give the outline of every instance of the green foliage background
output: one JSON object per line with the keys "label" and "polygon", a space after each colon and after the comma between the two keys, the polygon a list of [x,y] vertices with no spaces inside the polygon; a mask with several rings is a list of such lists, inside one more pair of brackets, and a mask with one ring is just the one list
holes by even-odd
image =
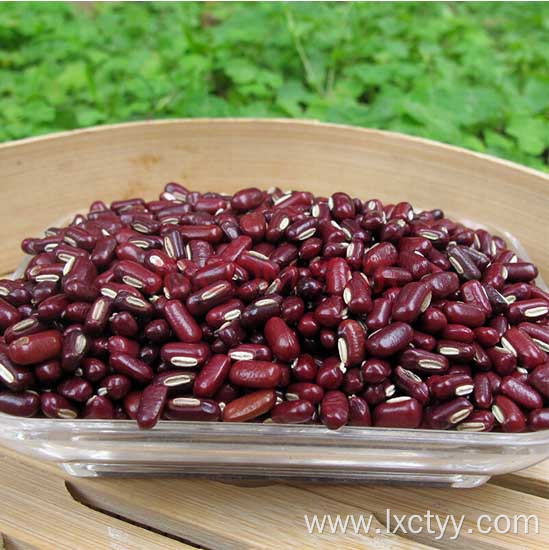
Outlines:
{"label": "green foliage background", "polygon": [[426,137],[490,153],[547,171],[549,152],[549,3],[543,3],[222,3],[99,3],[82,6],[60,3],[1,3],[0,8],[0,141],[91,125],[149,118],[217,116],[301,117],[388,129]]}

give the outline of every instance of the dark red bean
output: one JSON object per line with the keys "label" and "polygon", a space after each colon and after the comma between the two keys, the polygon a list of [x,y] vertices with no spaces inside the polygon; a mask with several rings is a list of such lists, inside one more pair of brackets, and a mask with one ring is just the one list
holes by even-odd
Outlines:
{"label": "dark red bean", "polygon": [[106,420],[115,418],[115,411],[112,403],[108,398],[98,395],[94,395],[86,402],[82,416],[85,419],[102,419]]}
{"label": "dark red bean", "polygon": [[398,252],[394,245],[388,242],[384,242],[375,245],[368,250],[365,255],[363,261],[363,270],[366,275],[372,275],[377,267],[391,266],[396,264],[398,257]]}
{"label": "dark red bean", "polygon": [[422,421],[423,413],[421,405],[416,399],[406,396],[391,399],[376,406],[373,412],[373,425],[377,427],[410,428],[416,428],[420,426]]}
{"label": "dark red bean", "polygon": [[500,389],[501,393],[511,399],[520,406],[527,409],[535,409],[543,407],[543,398],[537,391],[525,382],[511,376],[508,376],[503,378]]}
{"label": "dark red bean", "polygon": [[354,272],[347,283],[342,295],[345,303],[351,313],[358,315],[368,314],[372,309],[372,302],[371,291],[366,277],[362,274],[358,272]]}
{"label": "dark red bean", "polygon": [[428,307],[425,311],[419,318],[419,325],[422,330],[430,334],[434,334],[441,333],[447,326],[448,322],[444,314],[438,308]]}
{"label": "dark red bean", "polygon": [[324,395],[324,390],[319,384],[304,382],[298,382],[289,385],[287,389],[286,399],[303,399],[309,401],[314,404],[320,403]]}
{"label": "dark red bean", "polygon": [[439,401],[446,401],[454,397],[457,397],[469,395],[474,392],[474,384],[473,380],[469,374],[454,372],[448,374],[431,376],[427,381],[432,396]]}
{"label": "dark red bean", "polygon": [[19,338],[10,343],[8,349],[9,358],[15,363],[21,365],[28,365],[35,364],[59,357],[62,345],[62,337],[60,332],[56,330],[49,330],[47,331],[39,332]]}
{"label": "dark red bean", "polygon": [[115,353],[110,355],[109,363],[112,369],[116,372],[125,375],[139,383],[146,383],[153,379],[154,373],[151,367],[145,363],[129,355],[122,353]]}
{"label": "dark red bean", "polygon": [[351,395],[348,400],[349,402],[349,425],[356,426],[368,427],[372,425],[372,420],[370,410],[367,402],[362,398],[355,395]]}
{"label": "dark red bean", "polygon": [[382,298],[376,298],[373,302],[371,310],[366,317],[365,324],[370,331],[376,331],[388,325],[391,315],[392,307],[392,303],[390,299],[384,297]]}
{"label": "dark red bean", "polygon": [[223,411],[223,420],[231,422],[245,422],[253,419],[266,413],[272,409],[276,402],[276,394],[274,390],[260,390],[236,399],[227,404]]}
{"label": "dark red bean", "polygon": [[52,392],[45,392],[40,395],[42,413],[47,417],[61,419],[75,419],[78,415],[78,411],[67,399],[60,395]]}
{"label": "dark red bean", "polygon": [[411,371],[398,366],[394,371],[394,376],[395,386],[401,390],[406,394],[414,398],[424,405],[428,402],[430,395],[428,386],[422,381],[420,377]]}
{"label": "dark red bean", "polygon": [[306,423],[310,421],[315,413],[315,407],[311,402],[301,399],[300,400],[286,401],[274,406],[271,412],[272,421],[276,423],[293,424]]}
{"label": "dark red bean", "polygon": [[365,344],[367,352],[376,357],[383,358],[391,356],[405,348],[413,340],[413,329],[407,324],[400,322],[395,322],[381,329],[368,337]]}
{"label": "dark red bean", "polygon": [[456,427],[457,431],[476,432],[484,431],[487,432],[492,431],[495,421],[493,413],[487,410],[474,410],[465,420],[459,423]]}
{"label": "dark red bean", "polygon": [[164,311],[166,318],[174,333],[180,341],[187,343],[192,343],[199,342],[202,337],[202,332],[198,324],[190,314],[186,307],[178,300],[169,300],[164,307]]}
{"label": "dark red bean", "polygon": [[327,428],[335,430],[347,424],[349,417],[349,404],[347,398],[343,392],[337,391],[328,391],[323,398],[320,407],[320,415],[322,422]]}
{"label": "dark red bean", "polygon": [[528,428],[534,431],[549,429],[549,408],[541,408],[536,410],[531,411],[528,417]]}
{"label": "dark red bean", "polygon": [[6,414],[23,417],[32,417],[37,413],[40,408],[40,397],[36,392],[32,391],[15,392],[9,391],[0,391],[0,412]]}
{"label": "dark red bean", "polygon": [[472,329],[464,325],[460,324],[452,324],[447,325],[445,329],[440,333],[440,337],[447,340],[451,340],[465,343],[470,344],[475,340],[475,334]]}
{"label": "dark red bean", "polygon": [[189,311],[192,315],[202,315],[212,308],[226,302],[234,296],[235,290],[233,284],[228,281],[221,281],[207,286],[192,294],[187,297],[186,304]]}
{"label": "dark red bean", "polygon": [[364,382],[370,384],[379,384],[390,376],[392,370],[389,363],[380,359],[367,359],[361,366],[362,377]]}
{"label": "dark red bean", "polygon": [[275,356],[282,361],[287,362],[291,361],[299,355],[300,349],[299,341],[296,334],[286,323],[281,317],[273,317],[266,322],[264,333],[266,339]]}
{"label": "dark red bean", "polygon": [[151,428],[155,426],[162,414],[167,399],[168,391],[167,386],[156,384],[150,384],[143,390],[136,416],[137,422],[140,428]]}
{"label": "dark red bean", "polygon": [[545,398],[549,398],[549,363],[545,363],[545,364],[537,366],[528,376],[528,383],[536,390],[542,394]]}
{"label": "dark red bean", "polygon": [[437,353],[453,360],[462,361],[467,361],[473,359],[475,352],[473,345],[451,340],[439,340],[437,344]]}
{"label": "dark red bean", "polygon": [[533,368],[540,364],[544,363],[547,359],[547,354],[536,345],[528,334],[515,327],[511,327],[504,335],[501,339],[502,346],[507,350],[517,357],[518,363],[526,368]]}
{"label": "dark red bean", "polygon": [[201,366],[206,363],[210,356],[210,351],[208,346],[204,343],[167,343],[161,349],[161,357],[163,361],[170,364],[175,367],[184,368],[188,368],[197,366]]}
{"label": "dark red bean", "polygon": [[84,358],[81,363],[81,367],[83,371],[83,376],[91,382],[96,382],[100,380],[106,376],[108,370],[106,365],[100,360],[96,358]]}
{"label": "dark red bean", "polygon": [[311,382],[315,380],[317,374],[318,368],[313,357],[308,354],[302,354],[292,362],[291,366],[292,374],[297,381],[304,382]]}
{"label": "dark red bean", "polygon": [[508,263],[504,264],[507,271],[507,281],[512,282],[529,282],[535,279],[538,275],[538,270],[535,265],[527,262],[517,262],[513,263]]}
{"label": "dark red bean", "polygon": [[447,429],[467,419],[473,410],[473,406],[465,397],[459,397],[450,401],[431,407],[425,414],[425,421],[431,428],[438,429]]}
{"label": "dark red bean", "polygon": [[405,285],[400,291],[392,307],[392,317],[394,321],[399,321],[407,323],[411,323],[422,313],[429,307],[432,295],[429,285],[423,282],[412,282]]}
{"label": "dark red bean", "polygon": [[130,378],[122,374],[113,374],[104,378],[101,382],[101,387],[97,390],[99,395],[105,395],[111,399],[116,401],[122,399],[130,392],[132,385]]}
{"label": "dark red bean", "polygon": [[90,382],[80,377],[66,378],[62,383],[58,385],[57,390],[59,394],[67,399],[81,403],[85,402],[90,398],[93,393],[93,387]]}
{"label": "dark red bean", "polygon": [[346,366],[352,366],[360,364],[364,360],[365,354],[365,344],[366,340],[365,331],[361,324],[354,320],[349,319],[341,322],[338,327],[338,349],[341,362]]}
{"label": "dark red bean", "polygon": [[520,409],[511,399],[503,395],[496,395],[492,409],[492,413],[503,431],[508,432],[515,433],[524,431],[526,427],[527,419],[523,412]]}

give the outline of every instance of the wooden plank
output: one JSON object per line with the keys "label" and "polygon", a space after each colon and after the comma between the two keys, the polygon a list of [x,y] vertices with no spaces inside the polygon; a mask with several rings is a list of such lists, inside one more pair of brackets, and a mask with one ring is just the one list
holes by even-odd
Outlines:
{"label": "wooden plank", "polygon": [[493,478],[490,482],[496,485],[513,489],[549,499],[549,460],[521,471]]}
{"label": "wooden plank", "polygon": [[63,550],[108,548],[112,550],[139,550],[146,548],[182,550],[191,547],[180,542],[93,510],[74,501],[65,488],[62,477],[23,461],[17,461],[12,457],[3,456],[0,462],[0,532],[4,537],[5,548],[20,549],[38,548],[42,550]]}
{"label": "wooden plank", "polygon": [[[0,500],[15,491],[18,495],[18,515],[11,520],[22,524],[24,507],[49,506],[54,493],[63,493],[62,501],[57,498],[59,508],[71,513],[100,515],[104,526],[112,519],[118,525],[123,522],[87,509],[71,500],[63,485],[66,477],[71,492],[79,501],[185,540],[201,547],[224,550],[251,548],[318,548],[339,550],[343,545],[349,549],[382,548],[389,550],[429,550],[430,546],[398,536],[374,533],[376,528],[384,531],[383,525],[373,518],[370,534],[349,532],[345,535],[326,531],[322,534],[309,535],[304,516],[313,514],[352,515],[369,514],[363,503],[359,506],[340,503],[317,495],[303,488],[280,485],[245,487],[222,483],[197,480],[154,478],[144,479],[68,478],[61,469],[25,458],[19,458],[9,450],[1,462],[4,466],[0,475]],[[43,476],[46,481],[38,493],[33,488]],[[21,536],[12,524],[12,531],[4,530],[9,534]],[[35,524],[32,518],[33,530],[39,530],[43,523]],[[63,522],[60,516],[56,521]]]}
{"label": "wooden plank", "polygon": [[[327,486],[301,486],[304,490],[346,505],[366,506],[375,513],[377,517],[382,523],[387,514],[387,509],[398,516],[416,514],[425,515],[427,510],[445,517],[450,513],[456,518],[465,517],[461,534],[456,540],[449,540],[455,531],[451,529],[440,541],[435,540],[425,531],[413,536],[414,540],[446,550],[450,543],[453,550],[467,550],[471,548],[482,548],[487,550],[524,548],[544,550],[549,547],[549,500],[510,489],[488,484],[478,488],[462,490],[453,489],[390,487],[350,487],[342,488]],[[522,532],[516,533],[499,534],[494,531],[488,535],[477,532],[477,520],[483,514],[488,514],[494,519],[502,513],[508,516],[537,514],[539,522],[539,534]],[[483,520],[481,527],[486,528],[488,523]]]}

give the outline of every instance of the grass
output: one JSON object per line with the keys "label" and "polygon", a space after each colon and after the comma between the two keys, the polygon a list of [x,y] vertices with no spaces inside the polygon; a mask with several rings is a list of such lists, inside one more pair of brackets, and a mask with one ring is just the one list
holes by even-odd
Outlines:
{"label": "grass", "polygon": [[0,5],[0,141],[99,124],[154,118],[211,116],[300,117],[387,129],[422,136],[507,158],[543,170],[549,170],[549,3],[273,3],[98,3],[94,4],[18,2]]}

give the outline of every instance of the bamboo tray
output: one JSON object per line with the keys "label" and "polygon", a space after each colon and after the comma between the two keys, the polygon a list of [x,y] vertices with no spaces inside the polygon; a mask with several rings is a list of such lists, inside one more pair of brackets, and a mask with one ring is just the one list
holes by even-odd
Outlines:
{"label": "bamboo tray", "polygon": [[[135,123],[71,132],[0,145],[0,215],[4,245],[0,251],[0,273],[11,273],[20,260],[19,240],[40,232],[48,223],[87,206],[95,198],[110,200],[135,196],[153,199],[163,183],[174,180],[193,188],[229,191],[248,185],[294,187],[329,195],[336,187],[361,197],[378,197],[384,201],[406,200],[426,208],[435,207],[495,226],[504,227],[518,238],[548,280],[549,258],[545,252],[549,234],[545,220],[549,203],[549,176],[512,163],[425,140],[384,132],[308,122],[277,120],[203,120],[197,119]],[[0,449],[0,528],[6,548],[182,548],[195,546],[207,548],[481,548],[546,548],[549,543],[549,465],[542,464],[524,471],[496,478],[483,487],[462,491],[440,489],[303,485],[298,483],[260,487],[241,487],[204,480],[68,479],[60,469]],[[541,533],[509,535],[462,532],[460,539],[435,541],[432,535],[338,534],[308,535],[303,514],[373,514],[382,529],[387,507],[395,514],[453,513],[466,515],[464,532],[481,513],[498,514],[538,513]]]}

